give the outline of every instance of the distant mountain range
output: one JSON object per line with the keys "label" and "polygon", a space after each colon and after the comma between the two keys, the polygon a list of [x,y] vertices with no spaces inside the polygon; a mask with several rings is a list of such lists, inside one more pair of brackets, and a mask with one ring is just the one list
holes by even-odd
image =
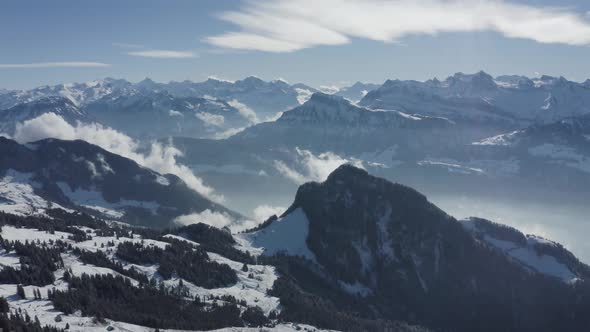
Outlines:
{"label": "distant mountain range", "polygon": [[368,93],[359,103],[364,106],[376,109],[396,109],[404,112],[447,117],[452,120],[473,123],[490,123],[520,126],[535,123],[545,123],[555,121],[565,117],[577,116],[590,112],[590,89],[587,83],[576,83],[561,77],[542,76],[532,79],[522,76],[500,76],[496,78],[482,71],[475,74],[458,73],[442,81],[434,79],[425,82],[392,80],[388,80],[380,87]]}
{"label": "distant mountain range", "polygon": [[[255,111],[261,120],[287,110],[298,105],[317,90],[302,84],[291,85],[281,80],[267,82],[255,77],[249,77],[234,82],[212,79],[202,82],[185,81],[181,82],[157,83],[148,78],[137,83],[132,83],[125,80],[108,78],[91,82],[81,83],[62,84],[53,86],[45,86],[29,90],[0,90],[0,110],[7,109],[23,103],[29,103],[47,97],[62,97],[68,99],[76,106],[82,108],[92,105],[96,108],[115,103],[120,107],[128,103],[133,104],[137,99],[146,98],[151,98],[155,100],[177,98],[179,103],[186,99],[204,98],[210,100],[221,100],[226,102],[245,106]],[[166,109],[161,111],[178,111],[173,107],[179,105],[170,105],[172,109]]]}

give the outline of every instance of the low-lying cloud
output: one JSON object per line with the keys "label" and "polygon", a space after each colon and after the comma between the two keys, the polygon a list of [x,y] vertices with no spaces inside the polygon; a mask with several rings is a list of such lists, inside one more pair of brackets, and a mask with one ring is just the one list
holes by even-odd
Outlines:
{"label": "low-lying cloud", "polygon": [[256,124],[260,122],[255,111],[250,108],[246,105],[240,102],[236,99],[234,99],[228,102],[229,105],[237,109],[241,116],[248,120],[251,124]]}
{"label": "low-lying cloud", "polygon": [[226,227],[233,233],[241,232],[255,227],[261,223],[258,221],[243,219],[235,219],[226,213],[214,211],[207,209],[199,213],[194,213],[180,216],[174,219],[174,222],[179,225],[185,226],[200,223],[206,224],[220,229]]}
{"label": "low-lying cloud", "polygon": [[295,148],[296,158],[294,164],[290,165],[280,160],[275,160],[273,164],[276,170],[284,176],[298,184],[300,184],[311,181],[316,181],[320,182],[325,180],[329,174],[341,165],[349,163],[359,167],[363,167],[361,161],[356,159],[349,159],[340,156],[332,152],[326,152],[316,155],[310,151],[305,149]]}
{"label": "low-lying cloud", "polygon": [[286,211],[286,208],[278,206],[262,205],[256,207],[253,211],[253,216],[256,221],[263,222],[267,220],[271,216],[275,215],[279,216]]}
{"label": "low-lying cloud", "polygon": [[87,124],[79,122],[75,125],[71,125],[60,116],[54,113],[45,113],[39,117],[17,124],[13,139],[21,143],[25,143],[47,138],[54,138],[68,140],[80,139],[96,145],[108,151],[133,160],[139,164],[163,174],[173,174],[181,178],[189,187],[215,202],[223,202],[223,196],[216,194],[212,188],[204,184],[202,180],[194,175],[190,168],[177,162],[177,158],[183,154],[173,146],[155,142],[151,143],[147,152],[142,152],[140,144],[129,136],[110,128],[94,123]]}
{"label": "low-lying cloud", "polygon": [[389,43],[398,42],[403,38],[414,35],[434,35],[447,32],[477,32],[490,31],[499,33],[508,38],[517,38],[533,40],[542,43],[556,43],[572,45],[590,45],[590,23],[584,14],[561,8],[538,6],[505,1],[491,0],[470,1],[466,0],[321,0],[275,0],[273,1],[246,1],[240,10],[224,12],[219,17],[223,20],[235,24],[240,29],[214,36],[206,37],[205,42],[224,48],[273,52],[290,52],[322,45],[340,45],[350,43],[353,38],[360,38]]}

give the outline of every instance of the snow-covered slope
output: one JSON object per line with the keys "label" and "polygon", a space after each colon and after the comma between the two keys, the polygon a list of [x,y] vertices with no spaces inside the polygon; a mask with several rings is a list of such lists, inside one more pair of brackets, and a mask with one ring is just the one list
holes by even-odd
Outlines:
{"label": "snow-covered slope", "polygon": [[264,255],[271,256],[278,253],[282,253],[293,256],[301,256],[311,260],[315,260],[314,256],[307,246],[306,242],[309,231],[309,223],[304,211],[300,209],[296,209],[290,213],[275,220],[269,225],[256,232],[250,233],[246,233],[242,236],[245,240],[250,242],[252,246],[262,248]]}
{"label": "snow-covered slope", "polygon": [[557,243],[534,235],[524,235],[515,229],[483,219],[471,217],[460,221],[463,227],[473,234],[476,238],[505,254],[528,269],[547,276],[556,278],[569,283],[577,281],[580,274],[588,274],[589,268],[577,260],[574,255]]}

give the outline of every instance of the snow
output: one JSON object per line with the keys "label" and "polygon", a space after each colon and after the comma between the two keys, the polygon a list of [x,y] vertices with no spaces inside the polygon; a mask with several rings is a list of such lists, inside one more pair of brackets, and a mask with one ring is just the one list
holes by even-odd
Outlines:
{"label": "snow", "polygon": [[504,146],[508,146],[513,144],[516,137],[522,132],[521,130],[517,130],[507,134],[502,134],[487,138],[484,139],[477,142],[473,142],[472,145],[487,145]]}
{"label": "snow", "polygon": [[[232,295],[239,299],[245,300],[248,305],[260,307],[267,316],[272,310],[280,311],[280,302],[278,298],[266,294],[272,287],[274,282],[279,278],[275,268],[271,266],[261,265],[248,265],[248,272],[242,271],[243,263],[233,261],[214,253],[208,252],[209,258],[213,261],[230,266],[236,273],[238,277],[238,282],[234,285],[229,287],[214,289],[206,289],[195,286],[189,287],[192,295]],[[192,285],[185,281],[184,285]],[[249,278],[250,273],[253,277]]]}
{"label": "snow", "polygon": [[488,243],[501,250],[524,265],[542,274],[558,278],[566,282],[570,282],[578,278],[566,265],[565,265],[557,261],[555,257],[541,254],[538,254],[531,246],[522,247],[512,242],[495,239],[487,235],[486,235],[484,239]]}
{"label": "snow", "polygon": [[184,237],[185,236],[170,234],[164,235],[165,239],[166,238],[174,239],[186,242],[195,246],[199,246],[200,244],[196,242],[190,240]]}
{"label": "snow", "polygon": [[56,208],[60,208],[68,210],[54,203],[50,203],[35,193],[35,189],[42,186],[32,180],[32,174],[28,173],[23,173],[9,169],[4,176],[0,180],[0,210],[5,212],[23,216],[32,215],[45,215],[45,210],[51,207]]}
{"label": "snow", "polygon": [[[525,245],[509,241],[497,239],[489,235],[484,233],[483,239],[486,243],[503,252],[509,257],[515,260],[530,270],[549,276],[557,278],[568,283],[573,282],[579,278],[564,264],[558,261],[555,257],[539,253],[535,248],[537,244],[548,245],[557,245],[553,242],[534,235],[527,235],[527,244]],[[478,233],[482,232],[478,227],[476,222],[473,218],[461,220],[461,224],[464,228],[472,233]]]}
{"label": "snow", "polygon": [[3,250],[0,251],[0,267],[11,267],[15,269],[20,269],[20,261],[19,256],[17,256],[14,252],[10,253],[3,249]]}
{"label": "snow", "polygon": [[18,242],[22,242],[35,240],[40,240],[41,242],[45,242],[61,240],[65,241],[73,234],[69,233],[56,231],[52,234],[48,232],[35,229],[25,228],[17,228],[13,226],[4,225],[1,229],[1,235],[4,240],[14,241]]}
{"label": "snow", "polygon": [[153,215],[157,215],[157,212],[160,207],[159,203],[153,202],[130,200],[123,199],[118,202],[114,203],[107,202],[103,197],[101,192],[93,189],[89,190],[78,188],[74,192],[66,182],[58,182],[57,185],[68,198],[74,203],[81,206],[98,211],[112,218],[121,218],[124,214],[125,208],[132,207],[143,208],[149,210]]}
{"label": "snow", "polygon": [[450,172],[454,173],[467,174],[486,174],[483,170],[479,168],[470,167],[444,161],[428,160],[423,160],[418,162],[418,165],[423,166],[433,166],[446,168]]}
{"label": "snow", "polygon": [[243,234],[241,236],[250,241],[253,247],[262,247],[264,255],[273,255],[279,253],[283,253],[294,256],[302,256],[315,262],[315,256],[308,248],[306,242],[309,230],[309,221],[305,213],[301,208],[297,208],[289,214],[273,222],[268,226],[256,232]]}

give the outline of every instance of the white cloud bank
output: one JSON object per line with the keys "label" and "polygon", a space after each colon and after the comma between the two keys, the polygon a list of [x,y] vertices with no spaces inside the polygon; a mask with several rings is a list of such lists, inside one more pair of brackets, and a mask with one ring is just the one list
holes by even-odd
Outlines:
{"label": "white cloud bank", "polygon": [[195,176],[189,167],[177,163],[176,158],[182,155],[181,151],[170,145],[164,145],[160,143],[151,143],[149,153],[141,153],[140,144],[129,136],[110,128],[95,123],[87,124],[78,122],[76,126],[72,126],[61,117],[53,113],[45,113],[39,117],[17,124],[13,139],[21,143],[25,143],[47,138],[54,138],[68,140],[80,139],[96,145],[108,151],[133,160],[139,164],[163,174],[173,174],[181,178],[189,187],[215,202],[223,202],[223,197],[216,194],[212,188],[205,185],[201,179]]}
{"label": "white cloud bank", "polygon": [[255,111],[250,108],[246,105],[240,102],[236,99],[234,99],[229,101],[228,100],[228,104],[233,107],[237,109],[241,116],[248,120],[251,124],[256,124],[260,122]]}
{"label": "white cloud bank", "polygon": [[225,213],[213,211],[207,209],[199,213],[194,213],[180,216],[174,219],[175,224],[184,226],[192,224],[201,223],[209,225],[218,228],[228,227],[232,233],[238,233],[256,227],[260,222],[246,219],[242,220],[238,220]]}
{"label": "white cloud bank", "polygon": [[321,0],[276,0],[272,1],[246,1],[240,11],[223,12],[219,17],[238,26],[240,31],[227,32],[220,35],[207,37],[205,41],[217,46],[225,48],[274,52],[290,52],[321,45],[340,45],[350,43],[352,38],[361,38],[385,42],[396,42],[404,37],[414,35],[433,35],[446,32],[470,32],[493,31],[510,38],[530,39],[542,43],[556,43],[572,45],[590,45],[590,23],[585,15],[561,8],[536,6],[496,0]]}
{"label": "white cloud bank", "polygon": [[13,64],[0,64],[0,69],[20,69],[43,68],[53,68],[76,67],[86,67],[93,68],[108,67],[112,66],[109,64],[98,62],[88,62],[70,61],[68,62],[49,62],[35,63]]}
{"label": "white cloud bank", "polygon": [[278,206],[262,205],[256,207],[253,211],[253,216],[256,221],[263,222],[267,220],[271,216],[275,215],[279,216],[287,210],[286,208]]}
{"label": "white cloud bank", "polygon": [[190,51],[184,51],[162,50],[144,50],[140,51],[135,51],[129,52],[126,54],[133,56],[145,57],[152,58],[169,58],[173,59],[184,58],[194,58],[198,56],[195,53]]}
{"label": "white cloud bank", "polygon": [[316,156],[310,151],[298,148],[295,149],[297,159],[296,164],[292,167],[288,165],[283,161],[275,160],[273,164],[276,170],[284,176],[298,184],[300,184],[311,181],[316,181],[320,182],[326,180],[329,174],[341,165],[349,163],[357,167],[363,167],[360,160],[344,158],[332,152],[325,152]]}

